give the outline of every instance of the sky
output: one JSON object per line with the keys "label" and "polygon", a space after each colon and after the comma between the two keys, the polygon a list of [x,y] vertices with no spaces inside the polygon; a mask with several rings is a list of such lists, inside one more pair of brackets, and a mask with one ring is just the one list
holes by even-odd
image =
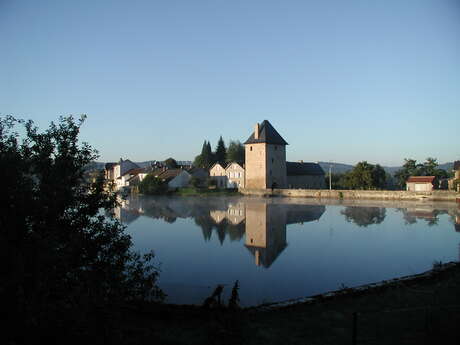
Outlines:
{"label": "sky", "polygon": [[287,160],[326,161],[354,164],[363,160],[388,166],[400,166],[405,158],[423,159],[434,156],[441,163],[460,159],[459,131],[460,123],[460,0],[371,1],[243,0],[70,1],[0,0],[0,115],[10,114],[20,118],[31,119],[43,129],[62,115],[88,114],[80,136],[100,152],[100,161],[115,161],[121,157],[139,161],[173,157],[179,160],[192,160],[200,151],[204,140],[210,140],[214,148],[221,134],[227,143],[230,139],[246,141],[256,123],[268,119],[289,144],[287,151]]}

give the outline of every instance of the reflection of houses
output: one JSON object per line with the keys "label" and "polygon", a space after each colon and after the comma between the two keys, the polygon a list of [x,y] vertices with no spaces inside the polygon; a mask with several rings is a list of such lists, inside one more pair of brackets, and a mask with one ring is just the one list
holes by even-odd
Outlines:
{"label": "reflection of houses", "polygon": [[227,213],[226,217],[229,222],[234,225],[240,224],[241,222],[245,220],[245,204],[240,202],[236,203],[233,203],[235,204],[230,203],[227,210]]}
{"label": "reflection of houses", "polygon": [[435,209],[431,208],[407,208],[405,212],[407,216],[419,219],[429,220],[433,220],[437,218],[437,213]]}
{"label": "reflection of houses", "polygon": [[434,176],[410,176],[406,182],[406,187],[407,191],[422,192],[429,192],[433,191],[436,177]]}

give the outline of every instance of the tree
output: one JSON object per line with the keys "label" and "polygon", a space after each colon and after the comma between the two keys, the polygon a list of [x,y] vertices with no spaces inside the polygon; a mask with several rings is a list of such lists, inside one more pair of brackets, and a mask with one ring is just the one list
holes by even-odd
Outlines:
{"label": "tree", "polygon": [[374,166],[366,161],[358,163],[352,170],[343,175],[343,176],[339,183],[346,188],[355,189],[381,189],[385,187],[386,181],[386,176],[385,172],[382,167],[378,164]]}
{"label": "tree", "polygon": [[140,193],[148,195],[154,195],[163,194],[167,191],[168,187],[166,183],[165,183],[160,179],[151,174],[149,174],[139,183],[138,188]]}
{"label": "tree", "polygon": [[216,151],[214,156],[215,161],[221,164],[223,164],[225,163],[227,150],[225,146],[225,144],[222,138],[222,136],[221,135],[218,141]]}
{"label": "tree", "polygon": [[214,162],[214,157],[212,152],[210,143],[209,142],[205,140],[202,147],[201,154],[195,157],[194,163],[192,164],[196,167],[199,167],[205,169],[209,169]]}
{"label": "tree", "polygon": [[395,177],[400,188],[404,188],[407,180],[411,176],[436,176],[438,180],[447,177],[448,175],[446,171],[442,169],[438,169],[438,164],[436,158],[428,157],[423,164],[417,164],[416,160],[410,159],[405,159],[405,162],[402,168],[395,173]]}
{"label": "tree", "polygon": [[226,157],[226,161],[229,162],[244,162],[245,160],[245,149],[243,145],[238,141],[235,141],[231,140],[228,147]]}
{"label": "tree", "polygon": [[420,166],[418,165],[417,164],[416,160],[406,158],[404,163],[402,169],[396,171],[394,175],[396,179],[397,183],[400,188],[404,189],[407,179],[411,176],[419,176],[420,172]]}
{"label": "tree", "polygon": [[170,169],[177,169],[179,167],[176,160],[171,157],[169,158],[164,161],[165,166],[169,168]]}
{"label": "tree", "polygon": [[[161,300],[164,295],[156,285],[158,272],[151,263],[152,253],[141,256],[131,250],[132,243],[122,224],[112,217],[105,217],[101,209],[111,213],[116,203],[116,195],[105,188],[103,173],[93,182],[84,180],[84,167],[97,158],[97,152],[86,143],[79,144],[78,139],[80,129],[85,117],[76,122],[72,117],[61,117],[57,124],[53,123],[41,134],[31,121],[17,120],[10,116],[0,119],[0,177],[5,183],[0,198],[0,261],[2,276],[0,281],[1,303],[4,312],[8,315],[6,343],[34,343],[51,329],[55,338],[66,336],[77,342],[80,334],[95,334],[106,329],[104,311],[127,301]],[[15,132],[20,129],[24,133],[20,136]]]}

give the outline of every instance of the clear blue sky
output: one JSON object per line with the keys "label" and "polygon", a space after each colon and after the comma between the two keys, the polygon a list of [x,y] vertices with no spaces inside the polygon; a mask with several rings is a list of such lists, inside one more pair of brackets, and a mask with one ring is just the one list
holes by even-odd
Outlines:
{"label": "clear blue sky", "polygon": [[209,139],[214,147],[218,137],[246,140],[256,122],[268,119],[288,142],[287,155],[289,160],[332,161],[354,164],[362,160],[388,165],[400,165],[405,157],[422,160],[428,156],[437,157],[440,162],[460,159],[460,1],[451,0],[377,1],[280,1],[258,0],[70,1],[0,0],[0,113],[33,119],[42,128],[60,115],[85,113],[89,116],[81,136],[100,151],[102,161],[113,161],[121,157],[135,160],[162,159],[172,156],[179,160],[192,159],[200,150],[204,139]]}

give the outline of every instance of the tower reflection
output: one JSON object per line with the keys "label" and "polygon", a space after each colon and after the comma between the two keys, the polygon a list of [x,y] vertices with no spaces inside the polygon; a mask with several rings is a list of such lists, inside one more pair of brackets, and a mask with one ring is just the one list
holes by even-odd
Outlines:
{"label": "tower reflection", "polygon": [[287,246],[287,240],[286,229],[289,224],[310,222],[320,219],[326,209],[324,205],[310,205],[280,202],[272,199],[256,199],[236,198],[222,199],[160,198],[139,197],[128,200],[115,210],[115,216],[123,222],[129,225],[141,215],[156,219],[160,219],[170,223],[178,218],[187,218],[192,217],[197,225],[201,228],[205,242],[210,241],[214,234],[222,245],[227,239],[231,241],[240,241],[245,236],[244,245],[254,257],[255,265],[269,268]]}

